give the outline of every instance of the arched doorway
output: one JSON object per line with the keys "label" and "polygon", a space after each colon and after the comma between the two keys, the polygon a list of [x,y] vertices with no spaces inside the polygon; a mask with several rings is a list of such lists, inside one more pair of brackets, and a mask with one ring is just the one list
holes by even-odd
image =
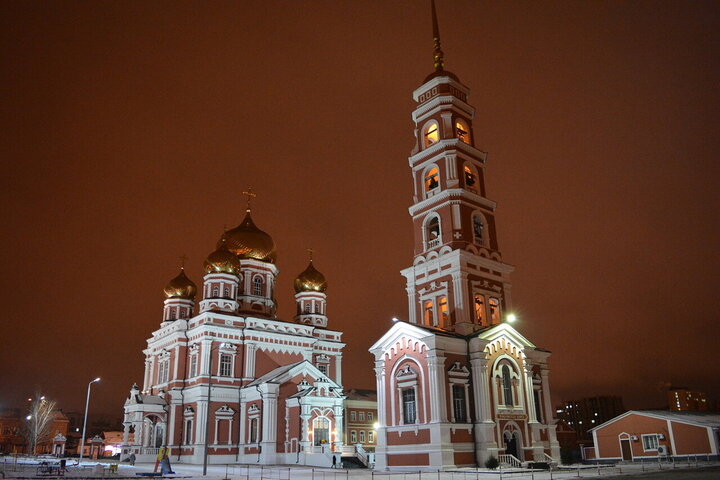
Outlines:
{"label": "arched doorway", "polygon": [[162,447],[165,443],[165,425],[161,418],[153,415],[145,418],[144,423],[145,434],[144,437],[146,439],[145,446],[157,448]]}
{"label": "arched doorway", "polygon": [[503,434],[503,438],[505,446],[505,454],[512,455],[522,462],[524,458],[522,446],[522,438],[519,431],[515,429],[506,429]]}

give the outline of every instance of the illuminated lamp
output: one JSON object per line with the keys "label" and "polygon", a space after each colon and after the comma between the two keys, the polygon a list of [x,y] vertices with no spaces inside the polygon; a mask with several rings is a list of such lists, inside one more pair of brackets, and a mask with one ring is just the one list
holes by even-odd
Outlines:
{"label": "illuminated lamp", "polygon": [[516,315],[512,313],[511,313],[506,316],[506,321],[509,323],[514,323],[517,319]]}

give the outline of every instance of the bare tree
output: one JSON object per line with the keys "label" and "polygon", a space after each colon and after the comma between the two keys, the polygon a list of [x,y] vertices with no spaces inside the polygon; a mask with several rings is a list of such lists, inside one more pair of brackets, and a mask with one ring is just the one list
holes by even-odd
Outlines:
{"label": "bare tree", "polygon": [[44,396],[36,395],[35,399],[31,401],[28,413],[23,424],[23,435],[28,442],[30,448],[30,452],[33,456],[36,452],[37,445],[45,441],[49,438],[51,432],[52,424],[55,414],[56,402],[52,400],[48,400]]}

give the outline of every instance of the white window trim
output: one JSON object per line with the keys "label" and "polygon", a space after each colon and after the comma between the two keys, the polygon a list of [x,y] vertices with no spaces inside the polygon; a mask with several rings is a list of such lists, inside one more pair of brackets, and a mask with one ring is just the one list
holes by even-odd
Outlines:
{"label": "white window trim", "polygon": [[[660,434],[656,433],[652,433],[654,434],[641,434],[643,449],[644,452],[656,452],[659,450],[660,442]],[[655,443],[658,445],[654,448],[646,448],[645,438],[649,438],[653,437],[656,438],[655,439]]]}

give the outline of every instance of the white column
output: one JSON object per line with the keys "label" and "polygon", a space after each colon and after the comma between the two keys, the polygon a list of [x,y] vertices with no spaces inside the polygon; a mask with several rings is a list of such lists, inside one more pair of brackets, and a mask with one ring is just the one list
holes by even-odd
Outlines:
{"label": "white column", "polygon": [[529,423],[538,423],[536,412],[533,390],[532,365],[526,357],[524,364],[524,380],[527,400],[526,404]]}
{"label": "white column", "polygon": [[202,375],[210,375],[209,369],[210,357],[212,349],[212,339],[203,339],[201,343],[202,343],[202,350],[200,358],[201,360],[200,370]]}
{"label": "white column", "polygon": [[554,417],[552,409],[550,394],[549,383],[549,373],[547,369],[541,366],[541,382],[543,398],[543,401],[545,409],[545,424],[551,424]]}
{"label": "white column", "polygon": [[279,385],[267,383],[260,385],[262,397],[262,449],[264,457],[276,453],[277,425],[278,403],[278,393]]}
{"label": "white column", "polygon": [[408,296],[408,323],[418,323],[416,316],[417,310],[415,300],[415,288],[414,284],[410,285],[410,281],[408,281],[408,285],[406,289]]}
{"label": "white column", "polygon": [[457,271],[452,274],[455,305],[455,319],[456,323],[472,322],[472,318],[469,311],[470,306],[468,286],[468,273]]}
{"label": "white column", "polygon": [[488,360],[484,358],[476,358],[471,360],[471,370],[473,382],[473,392],[475,399],[475,415],[478,422],[493,422],[490,409],[491,402],[488,369]]}
{"label": "white column", "polygon": [[246,380],[253,380],[255,377],[255,361],[256,345],[251,343],[245,343],[245,353],[246,357],[245,362],[245,371],[243,374]]}
{"label": "white column", "polygon": [[375,365],[376,382],[377,390],[378,423],[382,426],[387,426],[387,399],[385,385],[385,373],[384,362],[381,360],[376,360]]}
{"label": "white column", "polygon": [[427,358],[429,372],[430,422],[447,422],[447,397],[446,393],[447,387],[445,379],[444,364],[445,357],[437,354],[435,351]]}
{"label": "white column", "polygon": [[335,381],[340,385],[342,385],[342,355],[338,353],[335,357],[335,361],[336,377]]}

